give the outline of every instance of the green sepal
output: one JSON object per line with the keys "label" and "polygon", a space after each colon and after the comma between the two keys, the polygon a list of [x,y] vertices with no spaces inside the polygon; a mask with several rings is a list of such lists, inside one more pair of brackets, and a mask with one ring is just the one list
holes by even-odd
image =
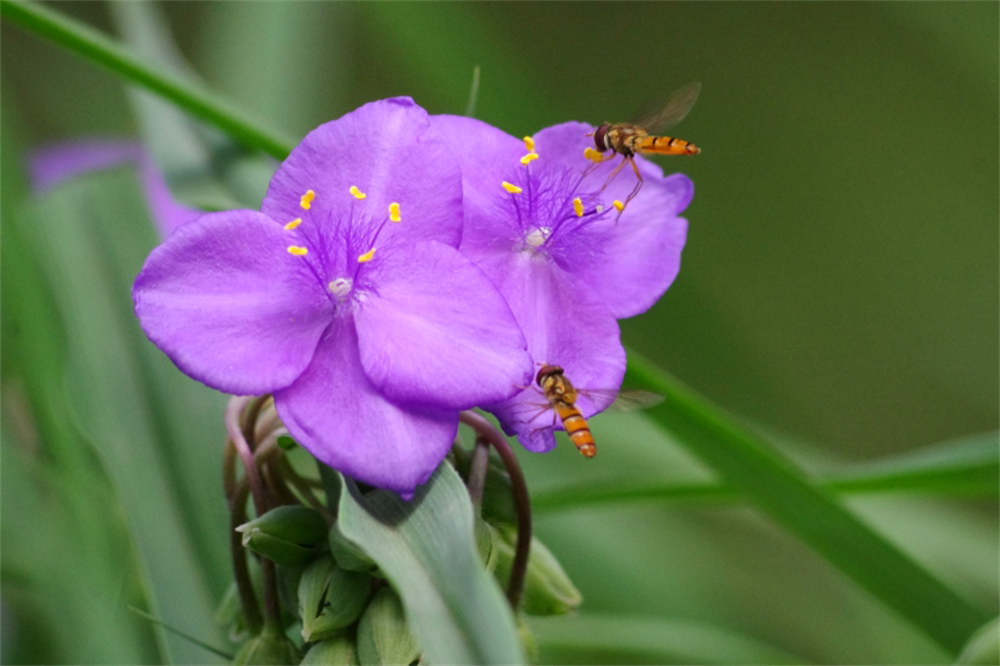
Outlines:
{"label": "green sepal", "polygon": [[[549,549],[539,539],[532,537],[530,553],[521,605],[524,612],[531,615],[555,615],[568,613],[576,609],[582,602],[582,596]],[[497,559],[495,574],[500,584],[505,584],[509,577],[515,552],[516,530],[510,526],[502,526],[497,529],[498,538],[495,543],[494,551]]]}
{"label": "green sepal", "polygon": [[358,546],[343,535],[335,522],[330,528],[328,534],[328,544],[330,551],[340,568],[351,571],[370,571],[377,567],[375,562]]}
{"label": "green sepal", "polygon": [[359,661],[364,664],[410,664],[418,658],[420,650],[415,638],[409,630],[401,600],[391,587],[385,585],[375,595],[362,616],[357,630],[357,645]]}
{"label": "green sepal", "polygon": [[302,660],[300,664],[321,665],[354,666],[363,662],[359,662],[357,649],[354,643],[347,634],[340,634],[318,642],[312,645]]}
{"label": "green sepal", "polygon": [[299,614],[302,623],[301,636],[307,642],[322,640],[333,635],[340,629],[354,622],[360,615],[371,593],[371,577],[363,573],[347,571],[337,566],[332,557],[321,557],[303,569],[298,588]]}
{"label": "green sepal", "polygon": [[300,505],[287,505],[278,507],[236,528],[242,535],[243,546],[264,557],[284,566],[295,566],[304,564],[312,559],[324,549],[326,542],[327,524],[322,515],[314,509]]}
{"label": "green sepal", "polygon": [[233,664],[262,665],[295,664],[299,662],[300,655],[294,643],[285,636],[277,631],[265,628],[260,634],[252,638],[242,645],[233,660]]}

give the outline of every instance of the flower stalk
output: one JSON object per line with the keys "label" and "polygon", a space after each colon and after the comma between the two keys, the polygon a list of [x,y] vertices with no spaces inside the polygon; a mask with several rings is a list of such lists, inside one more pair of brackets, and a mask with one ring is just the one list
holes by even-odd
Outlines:
{"label": "flower stalk", "polygon": [[[257,516],[263,516],[271,507],[271,499],[252,447],[244,433],[250,432],[257,436],[256,422],[261,413],[265,398],[233,397],[228,403],[225,413],[225,425],[229,439],[226,447],[235,450],[244,466],[244,485],[248,488]],[[250,627],[259,628],[261,622],[258,608],[246,565],[246,555],[239,533],[235,532],[235,527],[246,522],[246,492],[236,492],[230,505],[230,519],[232,531],[230,541],[234,567],[234,574]],[[275,566],[272,561],[262,557],[260,561],[264,602],[264,625],[272,629],[281,627],[280,607]],[[255,622],[251,622],[250,616],[255,616]]]}
{"label": "flower stalk", "polygon": [[477,512],[481,509],[489,458],[489,440],[481,436],[477,436],[469,465],[467,485],[471,501]]}
{"label": "flower stalk", "polygon": [[514,560],[512,566],[506,594],[512,609],[516,611],[523,592],[532,536],[530,499],[524,477],[516,458],[504,435],[483,417],[473,411],[462,411],[460,415],[460,421],[473,428],[477,434],[477,440],[482,439],[487,441],[495,448],[503,463],[511,480],[517,516],[517,535]]}

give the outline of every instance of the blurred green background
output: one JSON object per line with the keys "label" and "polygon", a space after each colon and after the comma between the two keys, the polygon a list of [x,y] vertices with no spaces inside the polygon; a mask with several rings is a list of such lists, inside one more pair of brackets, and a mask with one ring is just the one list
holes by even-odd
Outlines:
{"label": "blurred green background", "polygon": [[[702,156],[660,162],[690,175],[696,187],[682,272],[651,312],[622,324],[624,341],[772,437],[808,469],[824,470],[998,428],[998,5],[994,3],[643,3],[171,3],[162,5],[163,18],[193,69],[210,86],[293,138],[373,98],[409,94],[432,113],[462,113],[474,66],[481,66],[477,116],[518,136],[563,120],[626,120],[645,102],[693,79],[703,82],[702,97],[676,134],[703,147]],[[159,633],[125,609],[127,603],[153,607],[165,621],[220,645],[207,617],[228,582],[225,521],[219,478],[222,397],[181,376],[142,336],[130,318],[128,285],[155,239],[135,176],[124,168],[65,185],[44,198],[29,196],[24,158],[34,147],[82,137],[139,136],[139,124],[120,79],[6,23],[2,30],[3,127],[3,660],[8,663],[206,661],[212,655]],[[773,647],[796,661],[839,663],[948,662],[950,657],[805,547],[749,508],[649,502],[540,512],[537,529],[586,596],[581,617],[538,623],[545,662],[663,661],[663,655],[609,653],[563,635],[567,627],[586,627],[586,636],[628,631],[615,624],[631,617],[638,636],[681,636],[675,662],[768,661]],[[883,496],[850,499],[850,506],[979,607],[997,614],[997,501]],[[520,455],[533,491],[592,480],[703,479],[711,475],[636,415],[604,415],[593,422],[602,456],[588,464],[565,444],[549,456]],[[117,30],[105,4],[56,2],[52,6],[112,34]]]}

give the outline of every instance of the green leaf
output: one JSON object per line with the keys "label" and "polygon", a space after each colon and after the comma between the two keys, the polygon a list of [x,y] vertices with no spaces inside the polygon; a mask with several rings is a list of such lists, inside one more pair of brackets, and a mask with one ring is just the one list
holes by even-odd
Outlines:
{"label": "green leaf", "polygon": [[[843,471],[822,475],[815,481],[817,485],[841,494],[902,493],[939,494],[966,496],[997,496],[1000,471],[997,446],[998,433],[994,431],[936,445],[903,455],[847,466]],[[746,501],[747,497],[732,485],[708,482],[693,482],[683,483],[631,478],[626,480],[589,482],[568,486],[545,489],[532,495],[533,508],[539,511],[568,509],[622,502],[651,500],[696,503],[727,504]]]}
{"label": "green leaf", "polygon": [[[97,455],[124,510],[150,599],[150,611],[165,622],[214,644],[223,643],[212,619],[216,599],[222,595],[229,563],[219,525],[226,525],[218,474],[221,467],[222,397],[187,379],[144,338],[131,310],[130,283],[155,240],[135,179],[120,171],[110,171],[61,186],[16,219],[31,251],[40,258],[41,275],[24,279],[45,281],[53,287],[45,306],[57,313],[66,332],[66,362],[55,385],[66,407],[60,417],[83,434],[62,446],[85,447]],[[213,659],[201,649],[159,629],[165,658],[183,662],[205,662]]]}
{"label": "green leaf", "polygon": [[630,352],[626,381],[664,395],[665,400],[647,412],[654,421],[674,435],[681,444],[710,467],[728,484],[742,492],[758,507],[813,548],[859,584],[908,619],[952,653],[957,654],[971,633],[987,620],[986,613],[970,604],[842,505],[831,492],[814,484],[789,460],[783,457],[762,438],[741,428],[732,418],[634,352]]}
{"label": "green leaf", "polygon": [[540,663],[564,663],[653,664],[674,663],[697,664],[735,663],[802,663],[806,661],[767,644],[724,628],[687,620],[666,620],[645,616],[623,617],[616,615],[584,615],[574,617],[548,618],[530,618],[529,625],[535,633],[540,653]]}
{"label": "green leaf", "polygon": [[477,554],[473,534],[473,512],[467,491],[451,465],[443,464],[409,503],[389,491],[375,491],[363,497],[353,482],[344,483],[339,510],[339,522],[342,533],[369,553],[392,583],[402,599],[411,628],[428,663],[523,663],[513,617],[498,587],[484,568]]}

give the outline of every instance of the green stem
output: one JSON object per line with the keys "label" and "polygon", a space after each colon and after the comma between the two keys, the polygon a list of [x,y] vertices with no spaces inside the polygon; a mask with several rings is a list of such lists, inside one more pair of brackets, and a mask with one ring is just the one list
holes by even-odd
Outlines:
{"label": "green stem", "polygon": [[783,457],[763,439],[737,425],[734,419],[673,377],[657,369],[640,355],[630,350],[626,381],[640,388],[647,388],[663,395],[666,400],[648,411],[651,418],[676,437],[676,441],[713,469],[724,483],[738,491],[876,597],[908,619],[953,654],[957,654],[973,631],[987,621],[987,614],[962,598],[909,556],[844,507],[830,490],[813,483],[789,460]]}
{"label": "green stem", "polygon": [[247,147],[261,150],[282,160],[289,153],[294,142],[279,133],[263,128],[260,123],[245,115],[235,106],[190,81],[142,61],[117,42],[88,26],[38,4],[15,0],[0,0],[0,13],[5,18],[70,50],[78,53],[104,66],[125,78],[163,96],[202,120],[221,129],[238,142]]}

